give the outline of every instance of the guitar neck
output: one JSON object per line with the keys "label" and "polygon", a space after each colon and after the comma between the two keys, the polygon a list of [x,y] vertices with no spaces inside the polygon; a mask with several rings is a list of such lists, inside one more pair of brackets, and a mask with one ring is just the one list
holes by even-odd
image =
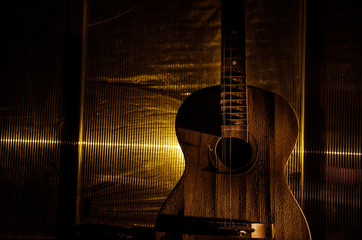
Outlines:
{"label": "guitar neck", "polygon": [[221,110],[222,120],[221,133],[222,137],[234,137],[239,138],[245,141],[248,141],[248,133],[247,94],[246,70],[245,53],[245,38],[244,1],[234,1],[226,0],[222,2],[222,30],[221,75]]}

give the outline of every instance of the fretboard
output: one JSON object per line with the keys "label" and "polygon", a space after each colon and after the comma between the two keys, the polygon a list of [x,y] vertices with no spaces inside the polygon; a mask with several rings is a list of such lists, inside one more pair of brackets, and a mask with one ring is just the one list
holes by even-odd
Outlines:
{"label": "fretboard", "polygon": [[244,1],[222,0],[222,27],[221,77],[221,110],[222,120],[221,133],[222,137],[236,137],[248,142],[248,136],[247,131],[248,127],[247,102],[246,64],[245,61],[245,41],[244,18]]}

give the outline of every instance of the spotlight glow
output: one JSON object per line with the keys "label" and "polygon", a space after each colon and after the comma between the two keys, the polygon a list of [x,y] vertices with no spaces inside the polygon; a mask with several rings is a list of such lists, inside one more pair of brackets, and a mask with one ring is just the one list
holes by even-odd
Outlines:
{"label": "spotlight glow", "polygon": [[[87,141],[84,141],[80,142],[75,143],[82,146],[91,146],[112,147],[133,148],[163,148],[170,149],[181,150],[180,146],[177,144],[149,144],[143,143],[145,144],[126,143],[98,142]],[[1,138],[0,142],[5,143],[29,144],[61,144],[61,141],[55,140],[32,139],[15,139]]]}

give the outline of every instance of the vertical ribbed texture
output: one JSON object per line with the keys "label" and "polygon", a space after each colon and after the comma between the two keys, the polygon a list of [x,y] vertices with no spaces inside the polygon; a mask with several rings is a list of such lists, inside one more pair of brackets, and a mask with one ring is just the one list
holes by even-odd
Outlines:
{"label": "vertical ribbed texture", "polygon": [[0,214],[0,239],[13,238],[54,238],[55,231],[57,200],[57,194],[59,170],[61,117],[62,105],[62,85],[64,38],[64,27],[65,7],[62,1],[39,2],[35,1],[9,1],[3,2],[0,12],[0,26],[2,30],[1,78],[0,85]]}
{"label": "vertical ribbed texture", "polygon": [[319,239],[361,239],[361,189],[362,177],[361,153],[362,125],[361,117],[362,107],[361,62],[362,58],[361,49],[362,36],[361,31],[361,13],[357,4],[351,1],[318,1],[309,4],[308,11],[306,69],[306,159],[305,176],[306,186],[305,190],[306,214],[310,220],[312,235]]}
{"label": "vertical ribbed texture", "polygon": [[82,179],[83,191],[79,193],[82,200],[80,223],[101,223],[125,226],[152,226],[162,204],[183,173],[184,161],[175,133],[175,120],[177,111],[183,100],[192,92],[203,87],[219,84],[220,68],[220,15],[217,1],[211,4],[207,1],[199,2],[173,2],[167,1],[143,3],[130,3],[119,1],[93,1],[88,1],[87,54],[87,77],[85,97],[84,133],[83,138]]}
{"label": "vertical ribbed texture", "polygon": [[[361,44],[362,40],[361,27],[362,16],[353,3],[346,5],[336,1],[327,4],[327,10],[325,18],[326,23],[325,27],[326,32],[322,39],[325,67],[323,71],[325,77],[321,79],[322,90],[321,95],[322,103],[325,108],[326,153],[325,188],[324,197],[327,203],[325,218],[329,220],[326,227],[326,239],[334,235],[339,235],[346,239],[358,239],[362,237],[361,226],[361,206],[362,166],[361,162],[362,156],[361,142],[362,136],[362,100],[361,67],[362,59]],[[339,224],[339,219],[346,219],[343,225]]]}

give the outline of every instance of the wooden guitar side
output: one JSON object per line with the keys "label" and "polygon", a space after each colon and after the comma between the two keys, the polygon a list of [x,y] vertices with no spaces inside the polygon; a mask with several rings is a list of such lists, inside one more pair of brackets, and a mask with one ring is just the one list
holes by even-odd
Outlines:
{"label": "wooden guitar side", "polygon": [[[176,130],[178,139],[183,151],[186,163],[185,171],[180,181],[168,198],[161,210],[160,215],[171,215],[208,218],[235,219],[273,224],[273,239],[312,239],[305,217],[293,196],[287,184],[284,173],[286,163],[295,145],[298,134],[298,122],[294,111],[286,101],[278,95],[253,87],[248,87],[248,100],[249,132],[256,142],[257,150],[257,159],[254,167],[245,174],[233,175],[216,173],[210,160],[210,151],[215,145],[220,136],[220,86],[215,86],[197,91],[187,98],[179,110],[176,120]],[[240,239],[240,237],[222,237],[189,235],[166,231],[162,232],[157,230],[162,224],[158,218],[156,222],[156,239]]]}

